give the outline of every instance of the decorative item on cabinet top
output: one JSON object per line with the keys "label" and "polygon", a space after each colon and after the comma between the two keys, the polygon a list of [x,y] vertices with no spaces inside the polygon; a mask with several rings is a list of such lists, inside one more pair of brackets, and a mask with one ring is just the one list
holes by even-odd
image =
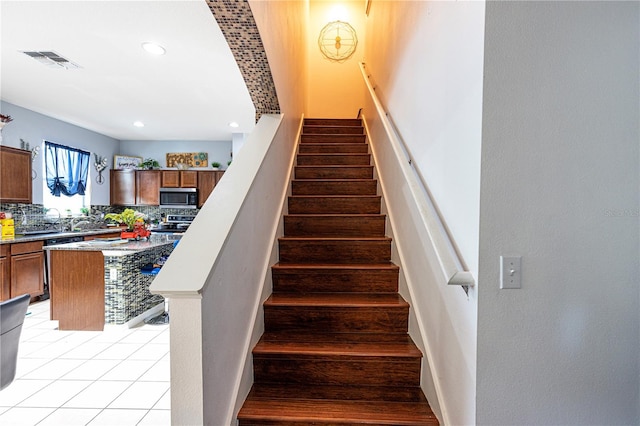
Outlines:
{"label": "decorative item on cabinet top", "polygon": [[194,153],[166,153],[166,167],[177,167],[178,164],[185,164],[191,167],[207,167],[208,159],[208,153],[204,152]]}
{"label": "decorative item on cabinet top", "polygon": [[114,155],[114,169],[134,169],[138,168],[143,161],[143,157],[120,155]]}

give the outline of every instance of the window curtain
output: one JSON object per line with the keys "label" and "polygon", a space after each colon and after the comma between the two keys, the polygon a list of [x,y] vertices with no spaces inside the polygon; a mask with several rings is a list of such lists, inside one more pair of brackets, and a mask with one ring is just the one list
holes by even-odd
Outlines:
{"label": "window curtain", "polygon": [[89,168],[90,153],[82,150],[45,141],[46,182],[51,194],[58,197],[62,194],[67,196],[80,195],[85,195]]}

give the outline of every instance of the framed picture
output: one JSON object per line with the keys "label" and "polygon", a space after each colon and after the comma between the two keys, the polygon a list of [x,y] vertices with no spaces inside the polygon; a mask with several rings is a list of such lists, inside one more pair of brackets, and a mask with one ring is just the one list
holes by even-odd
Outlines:
{"label": "framed picture", "polygon": [[114,169],[134,169],[138,168],[141,163],[142,163],[143,159],[142,157],[131,156],[119,155],[114,155]]}

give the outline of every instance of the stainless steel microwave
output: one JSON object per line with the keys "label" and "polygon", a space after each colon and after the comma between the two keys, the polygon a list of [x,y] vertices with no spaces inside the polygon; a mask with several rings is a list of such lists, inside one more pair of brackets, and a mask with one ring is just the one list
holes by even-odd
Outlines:
{"label": "stainless steel microwave", "polygon": [[196,188],[160,188],[160,208],[191,208],[196,209],[198,202],[198,193]]}

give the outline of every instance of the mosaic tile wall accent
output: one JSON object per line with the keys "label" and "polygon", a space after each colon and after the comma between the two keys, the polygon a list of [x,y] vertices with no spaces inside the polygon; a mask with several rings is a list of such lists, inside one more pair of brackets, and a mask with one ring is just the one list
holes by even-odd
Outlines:
{"label": "mosaic tile wall accent", "polygon": [[[141,274],[140,268],[146,264],[155,262],[162,256],[168,256],[173,249],[173,244],[169,244],[140,252],[133,255],[119,256],[105,256],[105,324],[121,325],[159,304],[164,302],[164,298],[160,295],[154,295],[149,292],[149,286],[155,277]],[[116,277],[111,275],[112,270],[116,271]]]}
{"label": "mosaic tile wall accent", "polygon": [[207,3],[224,35],[238,65],[248,89],[256,110],[256,123],[262,114],[280,113],[280,108],[275,86],[265,50],[254,18],[248,0],[207,0]]}
{"label": "mosaic tile wall accent", "polygon": [[[70,229],[72,218],[65,217],[61,217],[59,223],[56,218],[47,220],[46,227],[44,217],[46,210],[42,204],[28,204],[0,203],[0,212],[7,212],[11,213],[16,221],[16,227],[21,229],[20,227],[24,211],[28,220],[25,224],[26,228],[34,229],[43,228],[54,228],[66,231]],[[172,209],[160,208],[157,206],[135,206],[134,209],[146,215],[152,223],[161,221],[163,216],[168,214],[179,215],[196,215],[200,209]],[[91,205],[91,216],[87,219],[98,227],[105,223],[100,216],[109,213],[120,213],[127,207],[115,206]]]}

